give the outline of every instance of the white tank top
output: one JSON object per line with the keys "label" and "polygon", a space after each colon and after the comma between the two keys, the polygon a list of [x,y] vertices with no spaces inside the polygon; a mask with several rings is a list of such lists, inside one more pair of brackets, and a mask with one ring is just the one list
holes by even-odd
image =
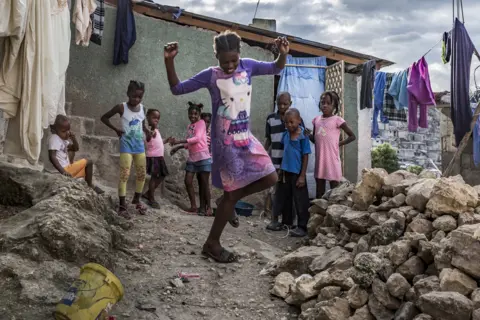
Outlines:
{"label": "white tank top", "polygon": [[122,117],[121,118],[122,124],[122,128],[124,133],[120,140],[120,153],[126,153],[137,154],[145,152],[144,137],[143,126],[143,122],[145,118],[144,108],[142,104],[139,105],[140,109],[136,112],[131,111],[126,103],[127,102],[123,103],[124,108]]}

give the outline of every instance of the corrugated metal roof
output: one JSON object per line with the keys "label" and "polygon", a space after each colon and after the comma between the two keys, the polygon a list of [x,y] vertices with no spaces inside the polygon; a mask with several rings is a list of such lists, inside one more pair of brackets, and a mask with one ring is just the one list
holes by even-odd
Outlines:
{"label": "corrugated metal roof", "polygon": [[[253,26],[249,26],[198,14],[186,11],[183,11],[179,19],[172,18],[168,20],[188,25],[195,25],[192,21],[183,19],[182,16],[191,18],[197,20],[211,23],[233,29],[237,31],[239,30],[252,33],[269,38],[269,39],[283,36],[287,37],[292,44],[298,44],[293,51],[299,51],[302,45],[303,46],[320,49],[329,52],[331,56],[326,58],[334,60],[346,60],[341,57],[352,57],[351,61],[346,61],[346,63],[358,65],[360,63],[351,63],[353,61],[360,62],[365,62],[369,60],[376,60],[378,64],[382,67],[393,65],[394,62],[369,55],[360,53],[354,51],[312,41],[286,34],[263,29]],[[172,14],[177,13],[180,8],[177,7],[167,6],[147,1],[136,2],[136,6],[142,6],[155,9],[159,11],[159,14]],[[116,0],[107,0],[108,3],[116,4]],[[339,58],[334,58],[335,54],[339,56]]]}

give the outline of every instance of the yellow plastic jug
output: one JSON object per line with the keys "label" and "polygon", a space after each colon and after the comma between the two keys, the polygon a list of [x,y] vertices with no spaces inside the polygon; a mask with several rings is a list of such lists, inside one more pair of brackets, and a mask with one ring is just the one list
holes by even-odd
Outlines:
{"label": "yellow plastic jug", "polygon": [[54,315],[56,320],[103,320],[107,316],[113,305],[122,299],[124,294],[124,289],[119,279],[111,271],[98,264],[90,263],[82,266],[79,278],[74,281],[67,293],[57,305]]}

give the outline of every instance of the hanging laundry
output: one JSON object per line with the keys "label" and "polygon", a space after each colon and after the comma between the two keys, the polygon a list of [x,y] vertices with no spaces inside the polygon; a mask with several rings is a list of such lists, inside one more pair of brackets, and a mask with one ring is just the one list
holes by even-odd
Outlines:
{"label": "hanging laundry", "polygon": [[452,33],[453,48],[451,64],[451,118],[454,128],[454,132],[456,140],[456,145],[458,146],[463,137],[470,129],[472,119],[472,115],[469,106],[469,95],[470,73],[471,61],[475,48],[463,24],[457,18]]}
{"label": "hanging laundry", "polygon": [[104,4],[104,0],[96,0],[96,4],[97,6],[94,13],[90,17],[93,25],[93,29],[90,41],[98,45],[101,45],[102,40],[103,36],[104,24],[105,11]]}
{"label": "hanging laundry", "polygon": [[392,83],[389,89],[388,88],[388,93],[393,97],[395,105],[397,109],[404,108],[404,109],[408,107],[408,93],[407,89],[408,75],[408,70],[404,70],[394,74],[392,79]]}
{"label": "hanging laundry", "polygon": [[363,64],[362,74],[361,81],[360,104],[360,109],[362,110],[366,108],[372,108],[372,98],[374,79],[375,76],[376,62],[375,60],[370,60]]}
{"label": "hanging laundry", "polygon": [[72,21],[75,25],[75,41],[77,45],[88,46],[92,34],[93,26],[90,16],[95,12],[97,5],[95,0],[76,0],[75,6],[73,12]]}
{"label": "hanging laundry", "polygon": [[[410,132],[416,132],[419,127],[424,128],[428,128],[428,107],[436,105],[434,95],[431,87],[428,68],[428,64],[423,56],[418,62],[412,64],[410,71],[410,78],[407,86],[409,98],[408,109],[408,128]],[[417,116],[419,112],[420,116]]]}
{"label": "hanging laundry", "polygon": [[383,115],[390,121],[407,122],[407,114],[405,109],[403,108],[398,109],[396,108],[394,99],[388,92],[391,85],[393,81],[393,73],[386,73],[386,82],[384,91],[383,110]]}
{"label": "hanging laundry", "polygon": [[[477,120],[473,130],[472,139],[473,137],[473,156],[474,164],[477,168],[480,164],[480,116]],[[472,112],[472,116],[474,117],[477,106],[480,101],[480,91],[478,88],[471,97],[470,100],[470,105]]]}
{"label": "hanging laundry", "polygon": [[[386,77],[386,72],[376,72],[373,92],[374,108],[372,123],[371,137],[375,138],[379,135],[379,131],[378,118],[380,116],[381,121],[384,122],[383,107],[384,95],[385,91]],[[388,118],[387,121],[388,123]]]}
{"label": "hanging laundry", "polygon": [[113,64],[118,65],[122,63],[128,63],[128,53],[130,49],[136,41],[136,29],[133,11],[130,0],[117,0],[117,10],[116,27],[114,45],[114,55]]}
{"label": "hanging laundry", "polygon": [[450,61],[451,51],[451,32],[444,32],[442,42],[442,60],[444,64],[446,64]]}
{"label": "hanging laundry", "polygon": [[[70,15],[67,1],[48,0],[44,1],[12,1],[16,5],[21,3],[26,4],[18,9],[10,21],[15,23],[9,27],[17,32],[7,38],[2,38],[3,45],[0,49],[4,54],[3,60],[0,68],[0,109],[4,111],[4,116],[9,119],[8,129],[5,144],[4,152],[19,157],[26,158],[32,165],[38,161],[40,154],[43,131],[55,117],[57,113],[64,113],[65,73],[68,65],[70,40]],[[10,11],[5,11],[0,9],[0,21],[9,20]],[[0,30],[1,35],[7,34]]]}

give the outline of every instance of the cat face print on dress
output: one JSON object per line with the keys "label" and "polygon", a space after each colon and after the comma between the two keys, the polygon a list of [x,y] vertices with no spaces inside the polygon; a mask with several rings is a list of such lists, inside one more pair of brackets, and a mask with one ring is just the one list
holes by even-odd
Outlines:
{"label": "cat face print on dress", "polygon": [[224,127],[227,131],[227,137],[225,143],[229,144],[233,143],[236,147],[243,147],[249,145],[249,132],[248,128],[251,100],[251,92],[252,88],[249,82],[248,76],[246,72],[235,73],[233,77],[226,79],[217,79],[216,83],[221,95],[222,103],[218,110],[217,115],[221,117],[221,122],[224,122]]}

